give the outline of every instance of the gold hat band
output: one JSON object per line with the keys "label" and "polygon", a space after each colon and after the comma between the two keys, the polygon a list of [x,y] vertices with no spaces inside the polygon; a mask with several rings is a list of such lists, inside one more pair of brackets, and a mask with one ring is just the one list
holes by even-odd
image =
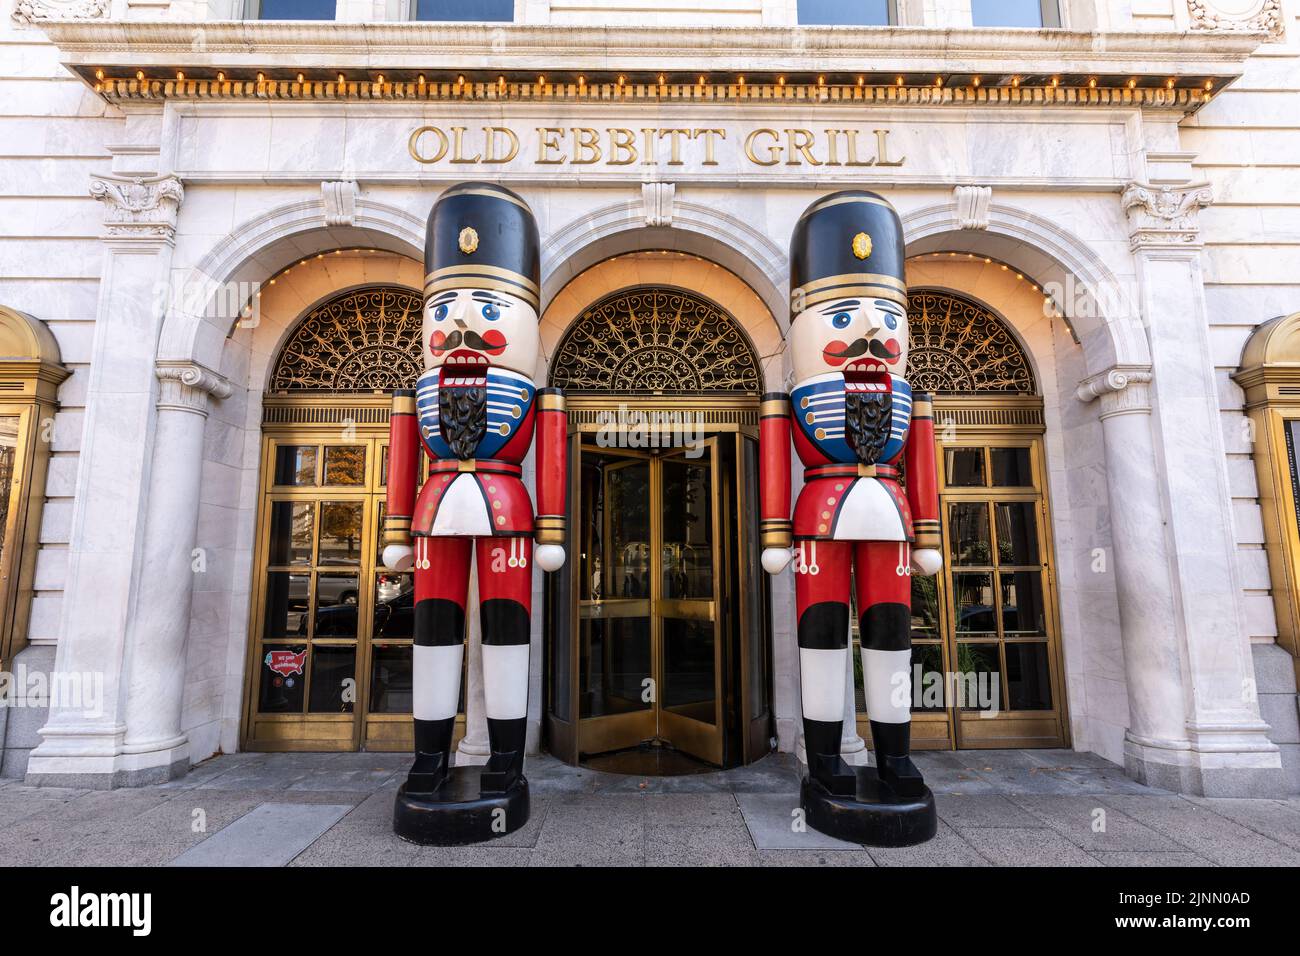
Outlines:
{"label": "gold hat band", "polygon": [[882,198],[867,196],[832,196],[809,207],[800,217],[802,219],[822,209],[837,205],[853,203],[879,205],[893,210],[893,206]]}
{"label": "gold hat band", "polygon": [[852,284],[866,284],[887,286],[905,294],[907,290],[905,282],[894,275],[874,273],[854,272],[823,277],[805,282],[801,287],[806,295],[828,287]]}
{"label": "gold hat band", "polygon": [[808,294],[802,289],[796,289],[792,296],[792,302],[797,303],[803,292],[802,312],[822,303],[850,298],[882,299],[894,302],[906,308],[908,303],[905,293],[886,286],[859,283],[836,286]]}
{"label": "gold hat band", "polygon": [[473,273],[461,273],[426,282],[425,291],[426,297],[445,290],[478,289],[505,293],[515,296],[532,306],[535,310],[539,310],[540,302],[538,296],[526,287],[518,283],[489,277]]}
{"label": "gold hat band", "polygon": [[504,200],[510,202],[531,213],[529,207],[517,197],[504,192],[480,187],[455,186],[443,193],[439,198],[445,198],[468,195],[482,196]]}
{"label": "gold hat band", "polygon": [[462,263],[456,265],[439,268],[427,274],[425,280],[426,284],[439,280],[447,276],[481,275],[521,284],[536,295],[540,295],[540,287],[530,277],[502,267],[475,263]]}

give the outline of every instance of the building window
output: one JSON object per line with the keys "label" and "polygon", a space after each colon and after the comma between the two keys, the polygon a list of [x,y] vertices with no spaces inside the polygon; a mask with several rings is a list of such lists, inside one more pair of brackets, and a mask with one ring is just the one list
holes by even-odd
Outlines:
{"label": "building window", "polygon": [[414,21],[482,21],[509,22],[514,19],[514,0],[411,0]]}
{"label": "building window", "polygon": [[1029,28],[1060,27],[1061,20],[1058,0],[972,0],[972,21],[974,27],[1014,27]]}
{"label": "building window", "polygon": [[336,0],[247,0],[246,19],[273,20],[304,20],[333,21],[336,15]]}
{"label": "building window", "polygon": [[883,26],[897,24],[897,0],[798,0],[797,12],[799,25],[832,25]]}

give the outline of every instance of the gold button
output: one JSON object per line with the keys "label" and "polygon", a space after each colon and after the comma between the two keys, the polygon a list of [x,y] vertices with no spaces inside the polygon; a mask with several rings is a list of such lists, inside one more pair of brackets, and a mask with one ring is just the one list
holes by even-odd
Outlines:
{"label": "gold button", "polygon": [[845,486],[841,483],[837,483],[835,486],[835,491],[843,491]]}
{"label": "gold button", "polygon": [[826,503],[829,505],[834,506],[837,500],[833,497],[828,498]]}
{"label": "gold button", "polygon": [[502,423],[499,428],[499,434],[504,436],[509,433],[509,427],[507,423]]}
{"label": "gold button", "polygon": [[826,437],[826,433],[824,428],[818,428],[815,433],[815,437],[819,440],[824,440]]}
{"label": "gold button", "polygon": [[502,505],[499,500],[494,500],[492,504],[494,509],[500,509]]}
{"label": "gold button", "polygon": [[827,511],[822,511],[822,519],[829,519],[831,516],[831,512]]}
{"label": "gold button", "polygon": [[801,407],[807,408],[809,404],[809,398],[806,396],[801,399]]}
{"label": "gold button", "polygon": [[497,515],[497,524],[504,524],[506,519],[504,515]]}
{"label": "gold button", "polygon": [[813,424],[815,417],[814,413],[810,412],[806,415],[806,424]]}
{"label": "gold button", "polygon": [[496,493],[496,486],[494,485],[489,485],[488,492],[494,494]]}
{"label": "gold button", "polygon": [[827,525],[823,524],[819,526],[819,533],[826,533],[828,529],[827,530]]}

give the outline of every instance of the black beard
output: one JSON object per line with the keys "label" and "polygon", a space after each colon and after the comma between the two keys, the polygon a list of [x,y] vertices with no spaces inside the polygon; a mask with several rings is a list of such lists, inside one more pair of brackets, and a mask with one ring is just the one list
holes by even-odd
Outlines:
{"label": "black beard", "polygon": [[892,394],[887,391],[875,392],[845,392],[845,433],[848,444],[853,448],[860,463],[870,465],[877,463],[890,437],[892,429]]}
{"label": "black beard", "polygon": [[486,432],[486,402],[487,390],[485,386],[441,388],[439,392],[439,428],[441,435],[455,456],[461,460],[471,459]]}

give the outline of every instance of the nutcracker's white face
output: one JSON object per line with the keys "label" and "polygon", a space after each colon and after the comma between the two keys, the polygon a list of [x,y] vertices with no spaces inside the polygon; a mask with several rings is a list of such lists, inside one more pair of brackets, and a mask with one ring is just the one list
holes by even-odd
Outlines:
{"label": "nutcracker's white face", "polygon": [[540,348],[537,312],[530,303],[511,294],[492,290],[466,288],[436,292],[425,300],[422,334],[425,342],[425,366],[427,370],[445,366],[449,371],[484,372],[490,367],[510,369],[530,378],[535,374]]}
{"label": "nutcracker's white face", "polygon": [[791,327],[789,339],[795,383],[831,372],[842,372],[847,379],[865,380],[891,373],[901,376],[905,373],[908,344],[908,327],[904,308],[893,301],[882,299],[849,298],[820,303],[798,314]]}

